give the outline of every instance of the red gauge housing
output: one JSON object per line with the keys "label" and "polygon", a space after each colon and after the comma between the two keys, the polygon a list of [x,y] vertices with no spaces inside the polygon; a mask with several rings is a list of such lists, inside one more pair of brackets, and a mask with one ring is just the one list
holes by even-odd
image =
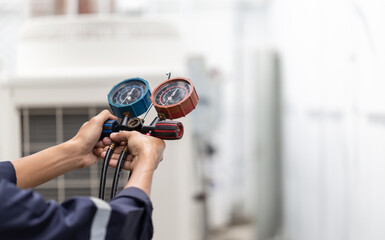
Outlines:
{"label": "red gauge housing", "polygon": [[165,81],[156,88],[153,92],[151,96],[151,100],[158,113],[158,116],[162,119],[175,119],[186,116],[188,114],[193,110],[194,110],[198,102],[199,98],[195,89],[195,88],[190,80],[186,78],[174,78]]}

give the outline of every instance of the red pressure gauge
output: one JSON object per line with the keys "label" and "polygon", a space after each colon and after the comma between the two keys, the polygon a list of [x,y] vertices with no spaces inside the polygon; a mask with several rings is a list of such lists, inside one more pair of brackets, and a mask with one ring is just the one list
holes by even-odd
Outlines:
{"label": "red pressure gauge", "polygon": [[179,118],[185,116],[193,110],[196,106],[198,102],[199,98],[195,89],[195,88],[190,80],[186,78],[174,78],[165,81],[154,90],[152,95],[151,100],[157,111],[158,115],[161,119],[174,119]]}

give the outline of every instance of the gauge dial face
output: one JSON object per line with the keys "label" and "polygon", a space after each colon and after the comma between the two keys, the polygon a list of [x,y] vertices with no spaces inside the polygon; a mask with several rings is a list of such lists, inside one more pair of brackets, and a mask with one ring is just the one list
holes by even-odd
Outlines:
{"label": "gauge dial face", "polygon": [[155,93],[155,103],[156,103],[162,106],[167,106],[176,104],[180,102],[188,96],[191,90],[191,88],[190,84],[186,81],[180,80],[175,80],[177,81],[173,81],[169,82],[163,86],[160,87]]}
{"label": "gauge dial face", "polygon": [[127,81],[122,83],[115,88],[112,92],[110,96],[110,101],[114,104],[122,106],[127,105],[129,105],[135,102],[142,97],[146,90],[146,84],[143,82],[138,80],[134,80],[132,81]]}

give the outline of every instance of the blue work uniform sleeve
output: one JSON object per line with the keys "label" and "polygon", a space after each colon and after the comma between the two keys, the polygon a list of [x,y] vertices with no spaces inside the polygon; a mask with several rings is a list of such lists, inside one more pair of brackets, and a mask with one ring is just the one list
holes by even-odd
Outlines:
{"label": "blue work uniform sleeve", "polygon": [[32,190],[22,190],[3,178],[0,178],[0,239],[94,239],[137,239],[144,240],[151,239],[153,235],[153,229],[151,217],[152,211],[152,205],[150,200],[146,194],[141,190],[137,188],[129,188],[125,189],[115,198],[109,202],[93,197],[78,197],[72,198],[60,204],[52,200],[47,202],[37,193]]}
{"label": "blue work uniform sleeve", "polygon": [[7,180],[12,183],[16,184],[16,177],[15,170],[13,165],[10,161],[6,161],[4,162],[0,162],[0,178],[3,178]]}

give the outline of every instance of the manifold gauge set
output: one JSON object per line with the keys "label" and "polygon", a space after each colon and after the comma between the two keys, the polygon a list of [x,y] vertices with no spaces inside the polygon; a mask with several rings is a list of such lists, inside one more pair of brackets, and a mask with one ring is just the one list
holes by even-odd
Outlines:
{"label": "manifold gauge set", "polygon": [[[174,120],[185,116],[195,109],[199,99],[195,88],[191,80],[184,78],[170,78],[171,73],[168,73],[168,79],[155,88],[151,94],[150,86],[147,81],[139,77],[127,79],[115,85],[108,94],[108,101],[113,114],[119,118],[120,122],[113,120],[109,120],[104,123],[103,130],[100,139],[110,136],[111,133],[122,131],[137,131],[147,135],[166,140],[177,140],[182,138],[184,131],[183,123]],[[110,159],[118,143],[113,142],[109,147],[103,162],[100,183],[99,198],[104,199],[104,194],[107,171]],[[124,147],[119,157],[114,176],[111,193],[111,199],[116,195],[119,178],[125,160],[128,154],[128,149]],[[144,120],[153,105],[158,115],[149,125],[145,125]]]}

